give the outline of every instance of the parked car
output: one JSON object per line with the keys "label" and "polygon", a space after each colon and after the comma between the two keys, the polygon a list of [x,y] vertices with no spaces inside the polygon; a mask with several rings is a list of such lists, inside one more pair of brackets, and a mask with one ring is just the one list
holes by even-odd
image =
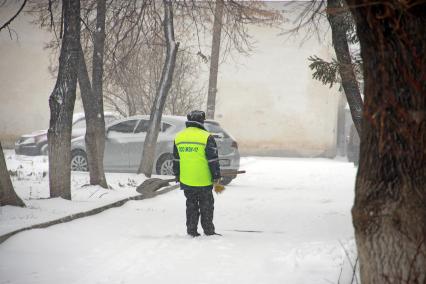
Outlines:
{"label": "parked car", "polygon": [[[110,125],[107,129],[106,134],[104,158],[104,167],[105,171],[116,172],[137,172],[142,157],[143,145],[147,132],[149,124],[149,116],[140,115],[131,117],[117,121]],[[173,151],[174,139],[177,133],[185,128],[186,117],[176,116],[162,116],[161,130],[158,137],[153,172],[162,175],[173,175]],[[218,147],[219,159],[220,165],[222,170],[238,170],[240,161],[240,157],[237,143],[216,121],[206,120],[204,125],[207,130],[212,133],[216,140]],[[84,137],[80,137],[72,140],[72,161],[71,168],[75,171],[88,171],[88,165]],[[230,183],[235,176],[223,178],[222,183],[226,184]]]}
{"label": "parked car", "polygon": [[[15,143],[15,153],[19,155],[27,155],[31,156],[40,155],[48,155],[48,149],[47,130],[40,130],[28,134],[22,135]],[[74,138],[85,135],[86,129],[86,123],[84,113],[77,113],[73,115],[72,138]],[[119,117],[112,113],[105,113],[105,124],[108,125]]]}

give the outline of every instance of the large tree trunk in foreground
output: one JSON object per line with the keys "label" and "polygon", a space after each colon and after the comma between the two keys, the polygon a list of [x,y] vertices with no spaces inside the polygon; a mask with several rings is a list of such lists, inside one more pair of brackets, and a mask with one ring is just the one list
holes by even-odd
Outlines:
{"label": "large tree trunk in foreground", "polygon": [[216,3],[214,16],[213,31],[212,42],[211,59],[209,77],[209,82],[207,104],[207,111],[206,115],[208,119],[214,119],[215,109],[216,104],[217,84],[218,71],[220,51],[220,47],[222,24],[223,18],[224,0],[217,0]]}
{"label": "large tree trunk in foreground", "polygon": [[352,212],[360,263],[361,280],[363,284],[390,283],[426,283],[426,113],[426,1],[421,1],[408,8],[400,1],[386,1],[385,5],[364,0],[357,1],[353,0],[348,2],[357,24],[357,32],[360,40],[365,82],[365,91],[363,128],[361,138],[360,161],[356,184],[356,193],[355,202]]}
{"label": "large tree trunk in foreground", "polygon": [[174,37],[172,2],[171,0],[163,0],[164,6],[164,21],[163,23],[167,49],[166,52],[166,59],[163,68],[160,82],[155,99],[154,103],[151,109],[150,120],[150,125],[145,139],[142,157],[140,166],[137,173],[144,173],[147,177],[151,176],[154,163],[156,144],[161,124],[161,119],[167,95],[172,83],[173,75],[179,43],[176,43]]}
{"label": "large tree trunk in foreground", "polygon": [[85,137],[86,149],[90,174],[90,185],[99,185],[105,188],[108,188],[104,170],[103,162],[105,143],[105,125],[103,103],[103,65],[105,34],[105,19],[106,7],[105,0],[97,0],[97,22],[94,34],[93,64],[92,73],[92,85],[88,74],[87,67],[81,45],[79,47],[80,60],[79,63],[78,80],[81,92],[86,121],[86,133]]}
{"label": "large tree trunk in foreground", "polygon": [[2,147],[0,142],[0,206],[10,205],[15,206],[19,206],[24,207],[25,205],[24,203],[15,192],[10,178],[9,172],[8,172],[4,156]]}
{"label": "large tree trunk in foreground", "polygon": [[64,15],[64,32],[59,61],[59,69],[56,84],[52,93],[49,99],[50,111],[51,115],[48,133],[49,155],[49,170],[50,192],[50,197],[60,197],[71,200],[71,195],[70,181],[71,173],[71,151],[70,153],[71,140],[72,120],[76,94],[77,72],[78,57],[79,57],[78,49],[80,42],[80,0],[62,0]]}
{"label": "large tree trunk in foreground", "polygon": [[344,9],[341,3],[342,0],[327,0],[327,17],[331,27],[332,33],[332,40],[337,60],[339,64],[339,73],[342,81],[342,85],[348,102],[354,124],[359,135],[361,135],[361,127],[363,103],[358,84],[353,67],[352,61],[347,38],[347,27],[348,25],[345,20],[346,9]]}

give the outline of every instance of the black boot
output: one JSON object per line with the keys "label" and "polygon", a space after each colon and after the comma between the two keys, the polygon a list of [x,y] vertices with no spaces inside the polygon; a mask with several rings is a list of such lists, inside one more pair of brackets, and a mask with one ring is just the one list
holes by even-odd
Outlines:
{"label": "black boot", "polygon": [[188,236],[189,235],[193,237],[197,237],[201,235],[197,232],[188,232]]}

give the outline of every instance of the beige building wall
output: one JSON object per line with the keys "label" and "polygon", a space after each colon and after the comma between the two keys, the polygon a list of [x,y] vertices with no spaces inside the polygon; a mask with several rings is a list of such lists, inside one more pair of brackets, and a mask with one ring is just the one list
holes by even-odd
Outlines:
{"label": "beige building wall", "polygon": [[[45,44],[48,43],[52,35],[30,22],[34,19],[27,14],[20,14],[13,22],[11,26],[12,32],[12,39],[6,29],[0,32],[0,139],[5,146],[13,146],[13,142],[21,135],[37,130],[48,128],[49,124],[50,113],[48,100],[57,79],[49,72],[50,58],[48,51],[44,49]],[[15,2],[9,1],[0,11],[0,19],[2,23],[11,16],[16,10],[18,6]],[[82,111],[81,103],[77,100],[75,111]],[[56,57],[52,60],[59,60]]]}
{"label": "beige building wall", "polygon": [[[280,29],[252,26],[249,31],[256,43],[252,54],[248,57],[235,54],[220,65],[218,85],[216,118],[237,140],[243,153],[274,155],[313,156],[333,156],[336,144],[337,112],[340,96],[336,89],[330,89],[313,80],[308,65],[307,57],[316,54],[328,58],[332,50],[328,37],[322,45],[313,37],[301,44],[301,38],[290,38],[286,36],[278,36]],[[47,128],[50,116],[48,102],[49,95],[53,89],[56,80],[48,73],[49,53],[42,48],[51,35],[28,23],[31,19],[26,15],[17,18],[13,24],[13,29],[19,34],[19,40],[11,40],[7,32],[0,32],[0,138],[3,142],[12,141],[18,136],[35,130]],[[206,86],[209,79],[206,72],[203,76]],[[6,17],[3,9],[0,13],[1,20]],[[77,112],[82,108],[77,103]],[[210,53],[207,47],[203,52]]]}
{"label": "beige building wall", "polygon": [[[49,114],[48,97],[53,88],[55,81],[48,72],[49,60],[48,53],[43,48],[44,42],[48,41],[49,35],[29,23],[30,18],[27,16],[20,16],[15,20],[11,26],[14,31],[11,39],[8,32],[4,30],[0,33],[0,139],[6,143],[10,140],[14,140],[19,135],[39,129],[47,128],[49,119]],[[5,19],[15,10],[11,9],[2,9],[0,12],[0,19]]]}
{"label": "beige building wall", "polygon": [[335,152],[337,135],[337,114],[339,101],[341,96],[336,88],[330,89],[312,78],[312,73],[308,66],[308,56],[317,55],[326,58],[330,58],[331,47],[328,43],[329,37],[325,38],[324,43],[320,44],[315,36],[301,44],[301,38],[284,36],[278,36],[280,30],[267,27],[253,27],[249,30],[256,40],[256,49],[250,57],[239,57],[236,63],[228,62],[220,66],[220,70],[217,99],[216,119],[224,125],[240,143],[240,149],[245,153],[253,153],[269,155],[312,156],[333,156]]}

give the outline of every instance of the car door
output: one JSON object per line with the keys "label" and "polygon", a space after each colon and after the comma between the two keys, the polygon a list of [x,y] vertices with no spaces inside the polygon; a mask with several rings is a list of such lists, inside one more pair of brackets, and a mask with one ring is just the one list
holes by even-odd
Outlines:
{"label": "car door", "polygon": [[74,122],[72,126],[72,138],[80,137],[81,136],[85,135],[86,129],[86,121],[84,117],[83,117]]}
{"label": "car door", "polygon": [[137,172],[137,171],[139,167],[142,156],[144,142],[145,140],[149,125],[149,119],[141,119],[138,124],[134,132],[133,138],[129,142],[129,167],[132,172]]}
{"label": "car door", "polygon": [[[143,148],[145,140],[149,126],[149,119],[141,119],[138,125],[135,130],[135,134],[132,140],[129,144],[129,150],[130,168],[132,172],[137,172],[142,158]],[[157,142],[155,158],[157,159],[158,153],[163,153],[166,151],[170,153],[173,151],[172,146],[167,145],[164,143],[170,142],[164,132],[172,125],[162,122],[160,131],[157,138]],[[173,144],[167,143],[171,145]]]}
{"label": "car door", "polygon": [[110,171],[129,172],[130,160],[130,156],[129,147],[131,142],[134,138],[134,130],[139,119],[132,119],[130,120],[126,120],[113,125],[108,128],[107,131],[105,143],[104,162],[104,166],[106,170]]}

